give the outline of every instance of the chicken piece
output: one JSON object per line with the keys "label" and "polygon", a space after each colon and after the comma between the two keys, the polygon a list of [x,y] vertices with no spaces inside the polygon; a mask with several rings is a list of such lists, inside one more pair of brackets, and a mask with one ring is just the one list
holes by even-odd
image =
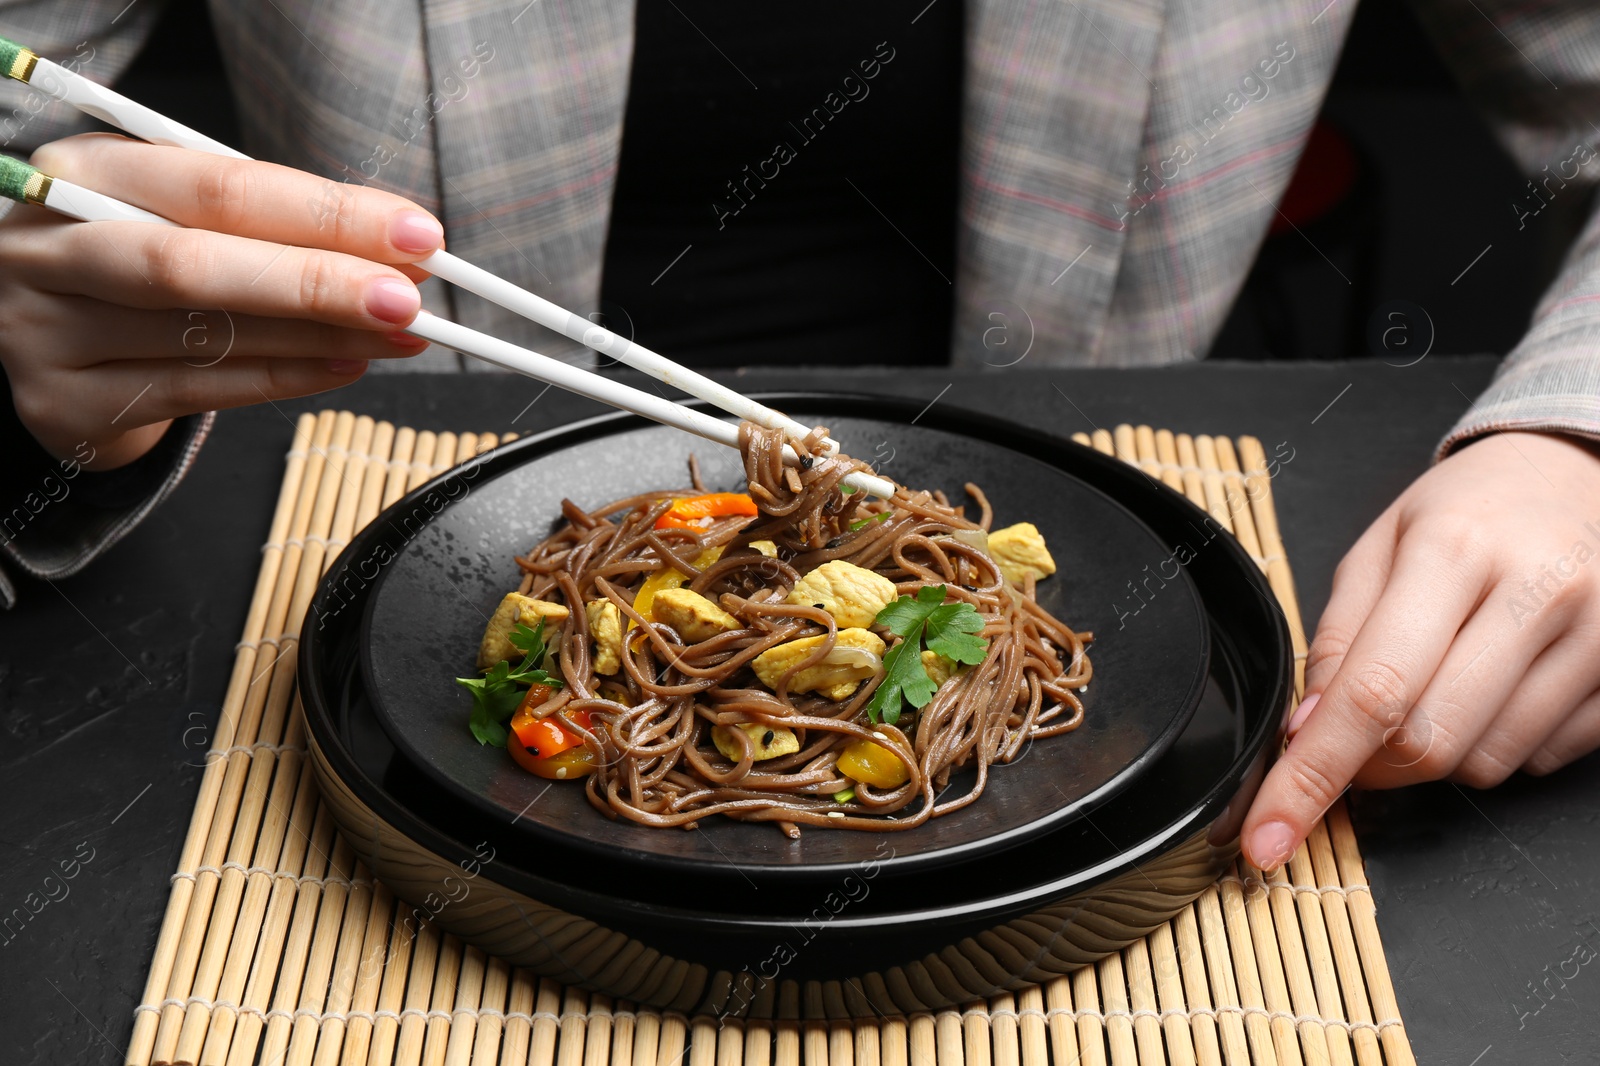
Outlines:
{"label": "chicken piece", "polygon": [[921,661],[925,671],[936,687],[941,687],[957,673],[958,667],[954,661],[929,649],[924,649],[920,655]]}
{"label": "chicken piece", "polygon": [[721,633],[741,629],[743,625],[739,620],[705,597],[688,589],[679,587],[660,590],[653,599],[652,616],[655,621],[671,626],[687,643],[697,643],[711,638]]}
{"label": "chicken piece", "polygon": [[1029,575],[1037,581],[1056,572],[1056,565],[1047,548],[1044,538],[1032,523],[1022,522],[989,533],[988,541],[989,551],[1005,577],[1020,587]]}
{"label": "chicken piece", "polygon": [[588,629],[595,646],[593,665],[597,673],[603,675],[615,675],[621,668],[621,657],[624,651],[621,613],[618,607],[608,599],[589,601],[586,605]]}
{"label": "chicken piece", "polygon": [[883,607],[897,599],[898,591],[893,581],[882,575],[844,560],[835,560],[823,564],[800,579],[785,599],[787,603],[797,605],[817,605],[832,615],[839,628],[870,627]]}
{"label": "chicken piece", "polygon": [[759,723],[741,723],[736,726],[714,726],[712,732],[712,740],[717,750],[736,764],[742,756],[742,746],[732,730],[741,730],[747,734],[753,748],[753,761],[759,762],[794,753],[800,749],[799,740],[793,731],[784,727],[771,726]]}
{"label": "chicken piece", "polygon": [[546,622],[545,638],[547,645],[555,643],[549,631],[568,618],[570,612],[566,606],[533,598],[518,592],[510,592],[504,597],[488,623],[478,652],[477,665],[480,670],[486,669],[503,660],[520,662],[524,654],[509,640],[515,625],[520,623],[536,628],[541,618]]}
{"label": "chicken piece", "polygon": [[[816,691],[832,700],[841,701],[853,694],[861,681],[874,676],[880,666],[885,644],[877,635],[864,628],[839,629],[834,649],[824,661],[804,668],[790,679],[788,689],[791,693]],[[827,637],[820,635],[790,641],[766,650],[753,661],[752,666],[760,681],[776,691],[778,682],[791,667],[808,657]]]}

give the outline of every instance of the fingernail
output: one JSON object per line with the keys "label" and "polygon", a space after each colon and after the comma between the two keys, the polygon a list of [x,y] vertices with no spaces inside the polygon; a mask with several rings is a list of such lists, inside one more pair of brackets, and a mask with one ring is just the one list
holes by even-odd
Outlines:
{"label": "fingernail", "polygon": [[1275,869],[1287,862],[1292,855],[1298,842],[1297,836],[1289,825],[1280,821],[1273,821],[1260,826],[1251,836],[1246,848],[1248,856],[1263,871]]}
{"label": "fingernail", "polygon": [[381,320],[401,324],[409,323],[416,315],[420,308],[420,295],[415,286],[409,282],[390,278],[377,278],[368,283],[365,290],[365,302],[368,313]]}
{"label": "fingernail", "polygon": [[405,349],[413,351],[419,350],[428,346],[429,342],[423,338],[401,331],[396,331],[385,334],[386,339],[396,346]]}
{"label": "fingernail", "polygon": [[329,372],[342,375],[358,375],[367,368],[367,361],[363,360],[340,359],[338,360],[328,360],[326,365]]}
{"label": "fingernail", "polygon": [[392,217],[389,228],[391,244],[398,250],[408,253],[424,253],[436,250],[443,242],[444,232],[441,224],[430,215],[420,211],[406,210],[398,213]]}
{"label": "fingernail", "polygon": [[1293,713],[1286,727],[1286,738],[1292,739],[1304,723],[1320,699],[1320,693],[1312,693],[1304,698],[1304,699]]}

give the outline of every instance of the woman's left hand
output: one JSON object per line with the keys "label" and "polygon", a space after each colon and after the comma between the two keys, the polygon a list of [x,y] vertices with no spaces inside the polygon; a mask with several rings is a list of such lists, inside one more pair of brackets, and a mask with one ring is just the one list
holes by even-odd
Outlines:
{"label": "woman's left hand", "polygon": [[1241,831],[1246,858],[1265,870],[1282,865],[1348,785],[1380,789],[1442,778],[1481,788],[1497,784],[1518,769],[1546,774],[1600,746],[1600,455],[1585,441],[1542,433],[1504,432],[1471,443],[1430,469],[1404,492],[1357,541],[1335,572],[1330,599],[1309,650],[1305,699],[1290,721],[1291,742],[1264,782]]}

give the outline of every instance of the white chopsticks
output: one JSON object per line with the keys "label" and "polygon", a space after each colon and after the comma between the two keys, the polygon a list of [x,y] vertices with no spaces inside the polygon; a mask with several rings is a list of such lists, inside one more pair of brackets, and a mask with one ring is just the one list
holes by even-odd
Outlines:
{"label": "white chopsticks", "polygon": [[[767,428],[784,430],[793,440],[802,440],[812,428],[652,351],[441,249],[416,265],[430,273],[722,409]],[[41,92],[150,143],[179,147],[242,160],[250,157],[61,66],[1,38],[0,49],[15,49],[17,57],[10,66],[9,75]],[[838,450],[838,443],[827,437],[821,446],[830,455]]]}
{"label": "white chopsticks", "polygon": [[[423,269],[746,420],[803,440],[813,429],[495,275],[442,250],[417,263]],[[422,311],[406,330],[429,341],[722,444],[737,447],[737,427],[725,421]],[[6,74],[44,93],[149,142],[246,160],[247,156],[0,37],[0,63],[9,58]],[[170,220],[77,185],[45,175],[9,157],[0,157],[7,194],[83,221],[138,221],[174,225]],[[842,481],[853,489],[886,498],[894,493],[894,482],[857,470]],[[800,460],[792,447],[784,447],[785,462],[796,466]],[[838,442],[823,438],[824,454],[835,454]]]}

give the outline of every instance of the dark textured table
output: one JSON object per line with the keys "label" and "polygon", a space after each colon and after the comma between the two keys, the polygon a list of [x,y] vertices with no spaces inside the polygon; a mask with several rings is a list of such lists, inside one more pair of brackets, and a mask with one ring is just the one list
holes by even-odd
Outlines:
{"label": "dark textured table", "polygon": [[[518,378],[374,376],[331,396],[226,413],[186,483],[143,526],[82,574],[55,586],[25,581],[22,607],[0,620],[0,992],[0,1064],[120,1062],[197,790],[203,756],[224,694],[296,414],[334,404],[420,428],[528,433],[597,412],[596,406]],[[1356,819],[1398,997],[1420,1063],[1451,1065],[1599,1061],[1600,990],[1600,758],[1591,757],[1548,779],[1520,779],[1483,794],[1440,784],[1358,798]],[[1005,415],[1063,435],[1128,421],[1194,432],[1256,435],[1285,457],[1273,489],[1308,625],[1318,618],[1339,556],[1400,489],[1426,467],[1434,444],[1490,377],[1492,360],[1431,358],[1404,369],[1379,363],[1294,365],[1207,364],[1144,371],[832,372],[826,379],[783,371],[749,372],[734,379],[744,391],[817,386],[900,395]]]}

